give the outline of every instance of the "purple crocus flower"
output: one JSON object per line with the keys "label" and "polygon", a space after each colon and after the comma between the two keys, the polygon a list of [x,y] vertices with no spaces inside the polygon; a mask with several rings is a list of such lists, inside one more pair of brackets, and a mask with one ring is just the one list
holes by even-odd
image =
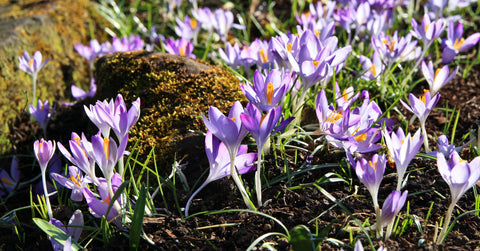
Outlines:
{"label": "purple crocus flower", "polygon": [[34,152],[39,164],[41,169],[43,188],[47,206],[47,212],[50,220],[53,218],[53,215],[50,204],[46,180],[46,171],[48,163],[52,157],[55,151],[55,141],[46,141],[42,138],[40,141],[38,140],[34,142]]}
{"label": "purple crocus flower", "polygon": [[458,66],[449,76],[449,70],[448,65],[443,66],[441,69],[437,69],[434,73],[433,64],[430,60],[427,65],[425,62],[422,62],[422,71],[425,78],[429,85],[431,95],[435,95],[440,89],[453,79],[458,71]]}
{"label": "purple crocus flower", "polygon": [[[89,188],[85,187],[83,189],[83,194],[90,209],[91,214],[98,219],[105,215],[108,221],[113,221],[116,226],[120,227],[121,223],[120,219],[116,218],[119,214],[119,213],[115,207],[112,207],[108,215],[106,215],[110,203],[112,198],[105,178],[99,178],[100,183],[97,187],[99,194],[99,198],[91,192]],[[115,193],[122,183],[122,178],[119,173],[115,173],[112,177],[111,181],[113,190],[113,194]],[[121,199],[120,196],[117,200],[118,203],[121,203]]]}
{"label": "purple crocus flower", "polygon": [[31,103],[29,106],[29,111],[31,115],[41,126],[44,131],[45,132],[47,128],[47,125],[53,114],[55,110],[55,106],[54,104],[50,110],[49,100],[45,100],[45,102],[43,102],[39,99],[38,99],[36,109]]}
{"label": "purple crocus flower", "polygon": [[103,138],[100,133],[100,132],[93,136],[91,140],[93,151],[93,156],[104,176],[107,181],[111,180],[114,174],[114,169],[119,159],[124,155],[126,146],[128,141],[128,134],[121,140],[119,145],[117,146],[116,142],[111,138]]}
{"label": "purple crocus flower", "polygon": [[17,58],[19,59],[19,67],[20,69],[35,78],[37,74],[45,65],[51,59],[48,59],[44,62],[42,62],[42,54],[38,51],[37,50],[31,58],[27,51],[24,51],[21,57]]}
{"label": "purple crocus flower", "polygon": [[442,153],[437,153],[437,163],[438,169],[443,178],[450,188],[452,199],[452,204],[456,204],[466,191],[472,187],[480,178],[480,157],[477,157],[469,163],[461,158],[455,150],[449,157],[448,163],[447,161]]}
{"label": "purple crocus flower", "polygon": [[111,119],[107,120],[106,121],[113,130],[119,142],[127,135],[129,131],[138,120],[140,116],[140,108],[141,102],[139,97],[133,102],[129,110],[127,111],[126,105],[123,98],[121,94],[118,94],[116,98],[114,103],[114,107],[113,111],[110,110],[111,113],[109,114]]}
{"label": "purple crocus flower", "polygon": [[364,158],[360,158],[356,163],[355,167],[355,171],[359,179],[367,188],[372,198],[374,204],[374,208],[378,208],[378,191],[385,171],[386,165],[386,159],[384,155],[376,154],[372,156],[371,161]]}
{"label": "purple crocus flower", "polygon": [[[185,216],[188,216],[188,213],[191,202],[196,195],[208,184],[214,181],[231,175],[230,168],[230,160],[229,153],[224,143],[219,141],[220,140],[216,137],[208,129],[205,139],[205,148],[210,168],[208,177],[204,182],[190,197],[185,207]],[[247,153],[247,145],[240,145],[235,160],[235,165],[239,173],[240,174],[244,174],[255,170],[255,166],[253,163],[257,157],[257,153]]]}
{"label": "purple crocus flower", "polygon": [[123,52],[128,51],[143,50],[145,46],[145,44],[143,40],[140,36],[134,35],[133,34],[129,36],[125,36],[120,39],[116,37],[112,37],[112,46],[110,52]]}
{"label": "purple crocus flower", "polygon": [[[390,194],[388,195],[384,202],[381,213],[381,225],[383,227],[387,226],[395,217],[403,207],[406,201],[407,195],[408,195],[408,191],[404,191],[402,194],[400,191],[395,190]],[[380,224],[380,223],[377,222],[377,224]]]}
{"label": "purple crocus flower", "polygon": [[11,162],[10,169],[10,174],[6,171],[2,169],[0,172],[0,196],[3,196],[8,194],[15,189],[16,186],[20,179],[20,171],[18,165],[18,158],[14,155]]}
{"label": "purple crocus flower", "polygon": [[[62,222],[54,218],[50,219],[49,222],[66,233],[69,237],[65,242],[64,246],[53,239],[53,238],[49,237],[54,251],[60,251],[67,250],[69,244],[71,248],[71,240],[77,241],[80,239],[84,224],[83,214],[82,214],[81,210],[77,209],[73,214],[69,220],[68,224],[66,228]],[[70,243],[66,242],[70,241]]]}
{"label": "purple crocus flower", "polygon": [[426,123],[425,122],[428,116],[433,109],[436,105],[441,96],[438,92],[432,98],[429,90],[424,90],[424,95],[419,98],[415,97],[416,96],[411,93],[409,95],[410,106],[406,104],[403,100],[399,100],[405,108],[409,111],[413,113],[419,118],[420,122]]}
{"label": "purple crocus flower", "polygon": [[60,143],[58,143],[58,147],[61,153],[74,165],[84,172],[94,183],[98,185],[98,181],[95,174],[95,161],[93,153],[93,149],[92,144],[88,141],[83,133],[81,138],[77,133],[73,132],[71,134],[71,140],[69,140],[69,145],[71,153]]}
{"label": "purple crocus flower", "polygon": [[411,24],[413,29],[411,33],[414,37],[423,42],[424,46],[424,50],[430,46],[433,41],[440,37],[443,32],[445,28],[443,18],[436,21],[431,21],[428,15],[425,14],[420,25],[417,23],[413,17],[411,20]]}
{"label": "purple crocus flower", "polygon": [[446,64],[451,62],[455,57],[455,56],[461,52],[469,49],[478,43],[480,39],[480,33],[475,33],[471,35],[467,38],[463,38],[463,24],[460,22],[455,25],[453,21],[450,21],[447,31],[447,39],[443,41],[444,47],[442,57],[442,63]]}
{"label": "purple crocus flower", "polygon": [[249,103],[247,105],[246,112],[242,113],[240,116],[242,123],[254,138],[256,142],[258,149],[262,149],[266,141],[269,137],[278,121],[281,115],[282,107],[280,106],[271,109],[264,115],[262,115],[261,111],[255,106]]}
{"label": "purple crocus flower", "polygon": [[226,42],[228,33],[231,27],[238,29],[244,29],[245,27],[241,25],[233,23],[233,18],[234,20],[233,14],[230,10],[216,9],[213,15],[213,19],[209,21],[212,22],[213,27],[218,35],[220,36],[221,41]]}
{"label": "purple crocus flower", "polygon": [[[238,44],[236,43],[233,45],[227,42],[225,51],[222,50],[224,49],[219,48],[219,55],[222,60],[229,66],[233,68],[237,68],[241,66],[245,65],[240,55],[240,48]],[[249,66],[245,66],[246,69]]]}
{"label": "purple crocus flower", "polygon": [[395,162],[398,177],[397,184],[397,190],[401,190],[404,175],[408,166],[411,161],[416,155],[422,146],[423,138],[421,135],[420,128],[412,137],[409,132],[406,136],[401,126],[399,127],[396,133],[392,132],[391,137],[386,130],[383,131],[383,135],[390,155]]}
{"label": "purple crocus flower", "polygon": [[352,103],[356,101],[359,96],[359,93],[355,93],[353,86],[346,88],[342,91],[339,86],[337,81],[336,83],[335,81],[335,86],[334,90],[335,96],[335,101],[337,106],[337,110],[345,110],[349,107],[350,107]]}
{"label": "purple crocus flower", "polygon": [[170,38],[168,38],[164,43],[164,47],[166,51],[170,54],[174,54],[193,58],[196,58],[195,54],[193,54],[193,43],[190,41],[183,38],[177,39],[179,40],[174,40]]}
{"label": "purple crocus flower", "polygon": [[438,151],[433,151],[429,153],[428,154],[435,157],[437,156],[437,153],[441,153],[445,156],[450,157],[453,152],[458,150],[456,148],[453,144],[449,144],[449,142],[446,136],[444,135],[442,135],[438,137],[437,143]]}
{"label": "purple crocus flower", "polygon": [[275,58],[270,46],[269,42],[264,40],[261,40],[257,38],[253,41],[249,47],[249,50],[251,50],[251,53],[245,54],[244,52],[244,59],[248,61],[252,61],[262,68],[267,69],[272,68]]}
{"label": "purple crocus flower", "polygon": [[240,117],[241,113],[245,111],[240,102],[236,101],[232,107],[227,118],[219,109],[210,105],[209,112],[209,119],[203,113],[203,120],[208,130],[209,130],[225,144],[227,148],[231,152],[235,152],[238,148],[240,144],[244,137],[249,133],[242,123]]}
{"label": "purple crocus flower", "polygon": [[399,37],[396,31],[393,36],[388,36],[382,33],[377,37],[372,37],[372,45],[376,51],[378,51],[380,59],[388,66],[388,68],[396,62],[399,62],[416,59],[419,55],[419,50],[417,50],[417,41],[411,41],[411,34],[408,34],[404,37]]}
{"label": "purple crocus flower", "polygon": [[264,76],[259,70],[256,70],[253,77],[253,86],[246,84],[240,86],[242,91],[249,101],[258,108],[263,111],[267,111],[277,106],[290,88],[292,84],[292,75],[290,74],[273,69]]}
{"label": "purple crocus flower", "polygon": [[189,40],[195,39],[200,31],[201,25],[198,24],[197,20],[186,15],[183,21],[176,17],[176,21],[177,25],[175,28],[175,33],[180,37]]}
{"label": "purple crocus flower", "polygon": [[442,176],[442,177],[449,186],[452,198],[451,199],[451,203],[446,214],[444,224],[436,242],[438,244],[443,242],[446,236],[447,230],[449,227],[452,214],[455,206],[459,200],[465,193],[468,190],[477,183],[480,178],[480,157],[477,157],[469,163],[466,161],[461,159],[457,152],[453,151],[449,158],[448,163],[447,161],[442,153],[437,153],[437,164],[439,172]]}
{"label": "purple crocus flower", "polygon": [[102,47],[96,39],[94,39],[90,41],[88,46],[86,46],[80,43],[78,43],[74,45],[74,49],[83,57],[88,60],[90,69],[92,72],[93,70],[94,63],[96,58],[101,56],[105,54],[105,53]]}
{"label": "purple crocus flower", "polygon": [[195,10],[192,9],[192,13],[193,17],[201,23],[201,27],[210,33],[212,32],[214,27],[213,24],[212,20],[214,19],[212,11],[207,7],[203,7],[205,8],[202,8]]}
{"label": "purple crocus flower", "polygon": [[91,182],[90,178],[84,176],[80,170],[77,167],[73,166],[69,166],[68,169],[68,173],[69,177],[68,178],[61,175],[57,173],[51,173],[51,177],[60,184],[65,187],[72,190],[72,192],[70,198],[73,201],[82,201],[83,199],[83,195],[82,190],[84,186],[85,188],[86,183],[91,183]]}
{"label": "purple crocus flower", "polygon": [[97,85],[95,84],[95,80],[96,79],[92,78],[90,84],[90,88],[88,93],[86,93],[86,92],[75,85],[72,85],[71,88],[71,92],[73,97],[77,100],[79,100],[87,98],[91,98],[95,96],[97,88]]}
{"label": "purple crocus flower", "polygon": [[362,65],[362,69],[366,72],[362,74],[361,78],[367,80],[372,80],[376,79],[380,82],[379,76],[383,73],[385,69],[385,65],[383,61],[381,59],[378,52],[374,51],[372,56],[372,60],[371,61],[368,57],[361,55],[360,54],[359,60]]}

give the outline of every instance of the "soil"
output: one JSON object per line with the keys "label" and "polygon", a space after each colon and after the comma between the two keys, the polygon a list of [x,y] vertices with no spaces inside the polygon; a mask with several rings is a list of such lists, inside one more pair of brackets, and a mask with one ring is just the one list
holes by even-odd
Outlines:
{"label": "soil", "polygon": [[[263,190],[263,200],[269,202],[258,211],[277,219],[289,230],[298,225],[304,225],[313,233],[326,229],[326,235],[320,239],[322,250],[338,250],[335,239],[345,243],[352,243],[350,233],[344,230],[346,226],[355,226],[354,217],[360,222],[374,222],[374,212],[369,193],[349,167],[343,164],[340,168],[344,155],[341,151],[319,152],[312,158],[306,157],[315,147],[314,142],[309,142],[309,152],[287,149],[283,158],[279,150],[266,156],[266,179],[273,183]],[[158,194],[155,200],[158,215],[144,218],[144,230],[146,235],[155,245],[148,244],[145,240],[141,240],[141,248],[145,250],[245,250],[254,240],[267,233],[276,232],[285,234],[285,230],[271,218],[252,213],[235,211],[208,215],[200,214],[185,219],[176,206],[172,189],[164,188],[167,206]],[[395,233],[387,242],[372,238],[375,247],[383,246],[391,250],[473,250],[480,247],[480,218],[471,212],[459,219],[443,245],[435,246],[433,242],[437,224],[444,215],[450,202],[449,188],[439,174],[434,160],[416,157],[408,168],[409,178],[404,190],[409,190],[408,203],[402,210],[398,229],[406,228]],[[461,110],[455,136],[455,146],[464,144],[468,139],[460,139],[465,133],[478,129],[480,109],[479,67],[474,67],[466,80],[458,76],[440,91],[442,97],[437,107],[454,107]],[[238,191],[230,177],[209,184],[195,198],[190,208],[191,213],[245,208]],[[22,225],[20,231],[25,239],[21,242],[12,228],[0,229],[1,249],[12,250],[19,248],[33,250],[50,246],[45,234],[32,223],[30,210],[21,210],[16,213]],[[30,123],[28,116],[22,114],[12,125],[14,142],[18,153],[31,154],[31,149],[22,146],[31,146],[36,134],[40,136],[40,128],[34,123]],[[189,184],[193,185],[203,175],[199,182],[204,182],[207,164],[203,151],[197,149],[188,156],[190,163],[185,170]],[[441,135],[448,121],[445,110],[434,109],[426,123],[431,147],[435,148],[434,135]],[[128,239],[119,232],[114,232],[107,248],[99,239],[88,245],[87,250],[98,250],[118,248],[122,250],[128,248]],[[379,194],[380,204],[396,186],[395,169],[388,167]],[[474,209],[475,193],[470,189],[461,199],[454,212],[455,216]],[[267,243],[279,250],[287,250],[291,248],[287,240],[277,235],[263,240],[259,244]],[[180,208],[185,205],[190,195],[177,178],[176,194]],[[29,201],[10,198],[2,207],[4,213],[19,207],[29,205]],[[286,183],[286,168],[290,175],[300,168],[308,168],[307,161],[311,167],[332,163],[338,165],[315,169],[296,175]],[[55,217],[66,222],[73,211],[71,207],[56,206]],[[337,205],[312,184],[317,184],[340,202],[351,214]],[[333,173],[345,178],[347,182],[326,182],[324,178]],[[475,155],[468,145],[461,153],[462,157],[470,161]],[[365,247],[369,244],[363,232],[352,232],[354,238],[360,238]],[[52,129],[61,121],[71,127],[75,120],[61,119],[53,120]],[[51,137],[67,138],[70,136],[59,130],[53,130]],[[249,187],[253,188],[253,173],[242,176]],[[406,118],[396,117],[397,122],[412,117],[404,109],[399,107]],[[88,124],[83,123],[83,131],[93,130]],[[192,136],[192,141],[203,145],[203,140],[198,141],[198,137]],[[419,127],[414,122],[410,127],[411,133]],[[424,86],[418,85],[414,92],[421,93]],[[23,190],[19,195],[28,198],[28,190]],[[77,104],[73,109],[81,110],[82,104]],[[83,212],[88,217],[88,210],[83,206]],[[282,181],[272,182],[280,177],[285,177]],[[447,135],[451,137],[451,125]]]}

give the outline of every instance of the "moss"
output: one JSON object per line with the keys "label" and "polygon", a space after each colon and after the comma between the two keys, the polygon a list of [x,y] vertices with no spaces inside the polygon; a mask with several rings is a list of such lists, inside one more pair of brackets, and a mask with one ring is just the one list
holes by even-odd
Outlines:
{"label": "moss", "polygon": [[0,66],[1,70],[0,79],[0,114],[1,118],[0,133],[0,153],[5,153],[11,149],[11,145],[5,139],[9,133],[8,123],[22,112],[27,111],[27,105],[32,101],[32,78],[18,68],[18,58],[25,50],[31,55],[37,50],[41,52],[44,60],[50,58],[50,62],[39,72],[37,82],[37,96],[43,100],[48,99],[52,102],[62,100],[70,96],[70,86],[74,84],[86,87],[89,85],[87,61],[74,50],[73,45],[80,42],[86,44],[90,39],[90,21],[94,26],[94,30],[99,31],[94,35],[101,40],[107,36],[102,30],[105,23],[92,7],[88,0],[80,0],[72,1],[68,0],[46,1],[31,0],[27,1],[19,1],[14,4],[0,3],[0,48]]}
{"label": "moss", "polygon": [[189,130],[200,131],[205,131],[201,115],[208,112],[208,108],[212,105],[226,113],[236,100],[245,101],[239,86],[239,81],[235,76],[224,68],[212,66],[200,61],[167,54],[142,52],[120,53],[114,54],[97,61],[95,76],[98,86],[98,94],[100,98],[110,98],[115,96],[117,92],[123,95],[126,101],[130,103],[138,97],[141,97],[141,117],[137,123],[131,131],[129,142],[130,147],[139,139],[140,153],[144,157],[154,146],[158,166],[168,166],[173,163],[174,152],[183,151],[178,146]]}

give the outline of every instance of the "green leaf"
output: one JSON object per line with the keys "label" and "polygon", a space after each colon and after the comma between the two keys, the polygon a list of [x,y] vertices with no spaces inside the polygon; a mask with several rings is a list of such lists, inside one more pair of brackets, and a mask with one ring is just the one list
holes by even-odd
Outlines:
{"label": "green leaf", "polygon": [[[63,231],[47,221],[39,218],[33,218],[34,223],[49,236],[62,245],[64,245],[66,240],[70,237]],[[83,249],[76,241],[72,239],[71,242],[71,246],[73,250],[79,250]]]}
{"label": "green leaf", "polygon": [[143,221],[145,209],[146,199],[146,191],[145,186],[142,185],[139,196],[136,202],[132,221],[129,238],[130,250],[137,250],[140,239],[142,232]]}
{"label": "green leaf", "polygon": [[128,183],[130,183],[130,180],[126,180],[128,181],[123,182],[117,190],[114,195],[110,202],[109,206],[105,215],[109,215],[109,213],[115,201],[120,197]]}
{"label": "green leaf", "polygon": [[304,225],[297,225],[291,230],[290,231],[290,242],[292,246],[292,250],[295,251],[299,250],[303,251],[310,250],[314,251],[315,249],[313,239],[313,237],[309,229]]}

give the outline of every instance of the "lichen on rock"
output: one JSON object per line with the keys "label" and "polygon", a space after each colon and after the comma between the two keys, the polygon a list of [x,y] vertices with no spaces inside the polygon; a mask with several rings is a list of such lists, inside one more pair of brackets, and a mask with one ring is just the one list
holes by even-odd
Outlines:
{"label": "lichen on rock", "polygon": [[[95,74],[98,87],[97,99],[113,98],[119,93],[123,95],[127,103],[134,101],[137,97],[141,97],[141,117],[130,133],[129,146],[139,141],[139,152],[141,156],[146,156],[154,146],[158,166],[166,166],[173,163],[173,157],[176,152],[185,153],[185,147],[179,147],[185,135],[192,131],[206,131],[201,115],[208,112],[208,108],[212,105],[226,113],[236,100],[246,101],[239,87],[239,81],[235,75],[224,68],[217,66],[212,66],[200,60],[157,52],[137,51],[110,54],[97,60]],[[203,144],[200,144],[199,149],[203,149]]]}

